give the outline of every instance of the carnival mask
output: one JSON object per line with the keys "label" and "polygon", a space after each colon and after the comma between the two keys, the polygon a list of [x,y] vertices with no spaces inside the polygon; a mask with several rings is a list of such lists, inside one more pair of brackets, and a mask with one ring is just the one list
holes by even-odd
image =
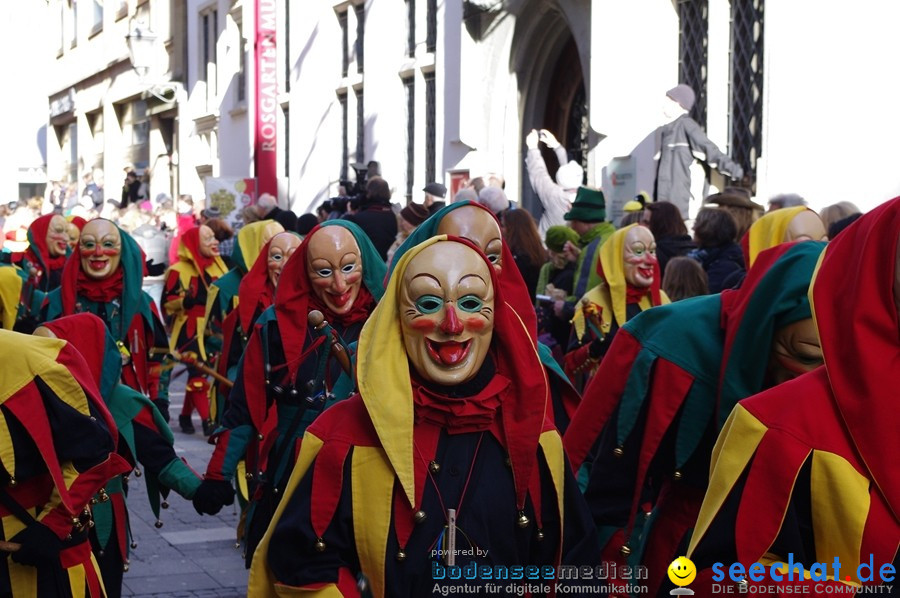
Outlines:
{"label": "carnival mask", "polygon": [[455,242],[438,242],[424,249],[410,261],[404,273],[399,301],[404,344],[409,358],[419,375],[429,381],[444,385],[454,385],[470,380],[478,373],[490,346],[494,323],[494,294],[489,268],[482,258],[471,248]]}
{"label": "carnival mask", "polygon": [[219,255],[219,243],[212,229],[204,225],[200,227],[199,236],[199,246],[200,252],[204,257],[211,258]]}
{"label": "carnival mask", "polygon": [[635,288],[647,288],[653,284],[657,265],[656,250],[656,243],[650,230],[642,226],[635,226],[626,233],[624,244],[624,272],[626,283]]}
{"label": "carnival mask", "polygon": [[54,215],[51,219],[48,228],[46,240],[50,257],[57,257],[66,255],[69,241],[68,230],[68,223],[64,217],[59,215]]}
{"label": "carnival mask", "polygon": [[828,239],[826,230],[821,220],[817,214],[810,210],[805,210],[795,215],[791,220],[785,233],[783,242],[800,241],[827,241]]}
{"label": "carnival mask", "polygon": [[68,242],[69,248],[74,249],[78,242],[80,235],[80,230],[76,224],[69,222],[67,230]]}
{"label": "carnival mask", "polygon": [[99,280],[107,278],[114,273],[120,264],[122,248],[122,242],[119,230],[112,222],[102,219],[95,219],[86,224],[79,239],[79,246],[82,271],[91,279]]}
{"label": "carnival mask", "polygon": [[773,386],[792,379],[823,365],[824,358],[816,328],[812,318],[806,318],[784,326],[775,331],[768,367],[768,386]]}
{"label": "carnival mask", "polygon": [[464,206],[447,213],[442,219],[437,228],[437,235],[450,235],[467,239],[479,248],[499,272],[502,267],[501,259],[502,247],[501,232],[497,221],[485,210],[472,206]]}
{"label": "carnival mask", "polygon": [[59,337],[52,331],[52,330],[44,326],[39,326],[32,332],[32,336],[55,339]]}
{"label": "carnival mask", "polygon": [[300,244],[300,239],[292,233],[283,232],[273,236],[269,245],[267,259],[268,277],[273,287],[277,287],[278,281],[284,266],[289,258]]}
{"label": "carnival mask", "polygon": [[307,271],[314,293],[329,310],[338,315],[346,314],[351,310],[358,295],[363,276],[362,263],[359,246],[350,231],[340,226],[328,226],[317,230],[309,241],[307,252]]}

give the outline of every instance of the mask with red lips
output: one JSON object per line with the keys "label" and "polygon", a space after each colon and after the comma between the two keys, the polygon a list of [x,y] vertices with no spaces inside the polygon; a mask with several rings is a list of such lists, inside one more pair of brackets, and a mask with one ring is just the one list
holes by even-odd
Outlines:
{"label": "mask with red lips", "polygon": [[624,273],[626,282],[632,287],[639,288],[649,288],[653,283],[657,264],[655,240],[650,230],[642,226],[635,226],[626,233],[624,244]]}
{"label": "mask with red lips", "polygon": [[199,233],[199,248],[202,255],[207,258],[211,258],[219,255],[219,243],[215,236],[214,230],[204,225],[201,225]]}
{"label": "mask with red lips", "polygon": [[118,229],[111,221],[100,219],[90,221],[86,224],[79,239],[79,248],[82,271],[91,279],[102,280],[113,274],[119,266],[122,252],[122,240]]}
{"label": "mask with red lips", "polygon": [[420,376],[426,380],[443,385],[460,384],[473,378],[480,369],[490,347],[494,324],[494,293],[488,265],[472,248],[456,243],[438,243],[424,249],[410,261],[404,273],[399,300],[404,344],[411,363]]}
{"label": "mask with red lips", "polygon": [[69,246],[68,223],[64,217],[59,215],[54,215],[50,221],[47,233],[46,241],[50,257],[57,257],[65,255]]}
{"label": "mask with red lips", "polygon": [[359,247],[349,230],[338,226],[329,226],[318,229],[310,239],[307,249],[307,273],[315,295],[328,309],[338,316],[350,312],[358,295],[362,281],[362,260]]}
{"label": "mask with red lips", "polygon": [[300,238],[291,233],[282,232],[272,237],[268,247],[267,264],[268,276],[273,287],[277,287],[278,280],[284,267],[288,259],[294,252],[300,243]]}

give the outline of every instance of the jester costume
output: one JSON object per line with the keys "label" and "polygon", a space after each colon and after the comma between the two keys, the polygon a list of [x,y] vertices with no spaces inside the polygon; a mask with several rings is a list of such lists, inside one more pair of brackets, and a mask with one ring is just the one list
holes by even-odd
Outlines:
{"label": "jester costume", "polygon": [[[143,254],[135,239],[108,220],[96,219],[87,224],[83,235],[63,270],[61,286],[48,294],[45,321],[51,321],[61,316],[90,312],[102,320],[112,336],[124,362],[121,372],[121,382],[153,400],[158,400],[160,367],[166,349],[167,339],[154,300],[142,289],[144,268]],[[85,267],[96,255],[104,259],[119,258],[118,265],[102,278],[89,275]],[[113,243],[118,237],[118,247]]]}
{"label": "jester costume", "polygon": [[[635,237],[635,243],[646,245],[645,241],[652,241],[652,234],[645,227],[635,224],[618,229],[600,248],[597,267],[600,283],[588,291],[576,307],[573,322],[575,337],[582,344],[566,354],[564,368],[571,379],[580,378],[582,373],[589,375],[607,352],[619,328],[632,318],[651,307],[668,304],[670,298],[660,289],[661,275],[655,255],[655,245],[645,246],[641,255],[636,255],[630,245]],[[646,286],[638,286],[627,281],[625,258],[643,260],[643,267],[652,269],[652,281]]]}
{"label": "jester costume", "polygon": [[754,222],[741,241],[747,270],[754,264],[760,252],[786,242],[808,240],[813,240],[817,241],[826,239],[826,232],[824,226],[816,213],[803,205],[775,210],[766,214]]}
{"label": "jester costume", "polygon": [[[414,230],[396,251],[388,272],[390,276],[399,258],[413,247],[438,234],[459,236],[475,243],[497,269],[509,270],[500,280],[504,283],[516,284],[520,281],[525,284],[516,266],[511,252],[506,244],[502,242],[499,223],[493,213],[483,205],[468,201],[454,202],[440,209]],[[554,421],[560,430],[564,431],[580,400],[580,396],[553,356],[551,349],[542,343],[538,343],[538,352],[542,363],[550,378],[551,400]],[[528,317],[535,318],[533,306]]]}
{"label": "jester costume", "polygon": [[[214,514],[232,499],[231,488],[240,459],[245,459],[251,504],[247,512],[246,534],[248,562],[273,513],[287,482],[304,430],[321,412],[339,399],[331,391],[342,370],[335,359],[329,359],[331,343],[356,341],[364,323],[383,293],[384,265],[368,238],[355,224],[340,220],[325,222],[310,232],[287,263],[281,277],[274,305],[258,317],[247,345],[222,423],[210,439],[216,446],[207,468],[203,485],[193,501],[198,512]],[[355,278],[355,300],[339,314],[318,293],[316,283]],[[317,265],[324,255],[311,253],[310,246],[336,237],[340,239],[336,258],[326,260],[331,266]],[[320,310],[336,335],[319,333],[306,322],[311,310]],[[345,282],[342,292],[351,286]]]}
{"label": "jester costume", "polygon": [[[170,328],[169,352],[201,354],[201,342],[199,338],[204,334],[206,305],[209,290],[215,281],[226,273],[226,266],[219,255],[205,255],[201,245],[201,229],[207,227],[195,227],[188,230],[181,236],[178,249],[178,261],[171,265],[165,277],[163,304]],[[204,426],[204,432],[210,432],[209,419],[209,383],[199,370],[190,366],[188,380],[185,391],[184,404],[179,420],[182,431],[192,433],[191,414],[196,407]]]}
{"label": "jester costume", "polygon": [[[715,562],[771,565],[791,561],[803,564],[808,578],[812,563],[826,563],[829,580],[834,573],[831,563],[840,559],[839,581],[806,581],[808,595],[833,595],[852,588],[827,586],[879,584],[882,564],[897,565],[900,542],[900,483],[895,464],[900,448],[897,381],[900,370],[900,253],[900,198],[895,198],[865,214],[826,247],[808,294],[826,366],[740,402],[727,419],[713,451],[710,482],[690,545],[690,556],[700,570]],[[857,578],[859,564],[871,565],[875,565],[869,580]],[[702,570],[694,586],[704,590],[707,572]],[[765,595],[768,588],[749,588]],[[779,585],[767,578],[765,586]]]}
{"label": "jester costume", "polygon": [[20,301],[23,287],[27,279],[27,274],[15,265],[0,266],[0,327],[6,330],[13,330],[19,318],[22,307]]}
{"label": "jester costume", "polygon": [[[235,266],[224,276],[213,283],[207,299],[206,320],[208,333],[221,337],[221,351],[216,363],[216,371],[233,381],[236,375],[236,368],[250,332],[251,321],[242,321],[236,312],[240,303],[242,282],[253,268],[259,256],[265,256],[268,243],[272,236],[284,231],[281,225],[271,220],[249,223],[239,231],[232,256]],[[220,423],[230,388],[218,381],[214,386],[215,395],[210,404],[210,417],[214,423]],[[270,306],[273,290],[265,296],[258,299],[266,303],[263,308]],[[251,299],[251,311],[256,311],[257,297]],[[206,348],[206,342],[202,346],[201,356],[205,358]]]}
{"label": "jester costume", "polygon": [[715,437],[737,401],[773,384],[766,374],[777,330],[811,316],[806,290],[824,243],[809,242],[782,245],[761,253],[740,290],[699,297],[646,311],[623,326],[589,386],[565,436],[566,449],[575,468],[587,462],[588,483],[585,494],[605,544],[605,557],[648,566],[651,595],[656,595],[668,564],[686,549],[686,542],[706,488],[710,454]]}
{"label": "jester costume", "polygon": [[[82,313],[57,319],[42,326],[86,355],[91,375],[114,420],[119,433],[118,454],[132,466],[142,465],[152,510],[159,521],[160,494],[167,495],[171,488],[188,500],[192,497],[201,480],[174,451],[172,432],[156,408],[145,396],[120,382],[119,371],[122,367],[122,356],[103,321],[91,314]],[[90,533],[91,545],[100,567],[108,598],[121,596],[123,570],[127,570],[130,541],[130,530],[125,498],[128,478],[123,474],[108,480],[103,494],[95,498],[92,511],[95,524]]]}
{"label": "jester costume", "polygon": [[[356,578],[363,574],[374,598],[441,595],[442,573],[456,539],[455,566],[544,565],[593,562],[600,557],[596,534],[563,453],[561,440],[550,417],[548,380],[539,358],[529,294],[513,268],[497,272],[475,245],[456,237],[437,236],[407,251],[397,262],[383,299],[364,328],[359,343],[357,373],[360,393],[326,412],[308,428],[297,464],[277,513],[252,561],[249,596],[360,596]],[[459,383],[446,385],[440,363],[459,362],[470,374]],[[444,525],[455,516],[455,534]],[[447,258],[446,270],[433,263]],[[452,378],[457,365],[444,370]]]}
{"label": "jester costume", "polygon": [[0,399],[0,514],[2,518],[2,539],[21,545],[0,562],[0,595],[18,597],[103,597],[103,586],[88,540],[91,498],[113,477],[131,468],[115,452],[117,431],[111,417],[104,405],[85,358],[71,345],[61,340],[33,337],[0,329],[0,349],[4,358]]}
{"label": "jester costume", "polygon": [[22,295],[22,302],[24,306],[24,317],[16,328],[21,332],[30,333],[38,323],[40,313],[45,301],[45,295],[60,285],[62,273],[69,252],[68,241],[68,223],[62,215],[48,214],[36,219],[28,228],[27,237],[29,244],[23,255],[19,265],[28,276]]}

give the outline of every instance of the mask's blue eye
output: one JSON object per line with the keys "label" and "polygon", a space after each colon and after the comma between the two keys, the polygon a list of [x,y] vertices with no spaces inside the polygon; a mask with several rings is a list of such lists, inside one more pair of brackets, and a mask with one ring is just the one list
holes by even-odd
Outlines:
{"label": "mask's blue eye", "polygon": [[443,299],[434,295],[424,295],[416,300],[415,304],[418,311],[423,314],[433,314],[440,310],[443,305]]}
{"label": "mask's blue eye", "polygon": [[342,266],[341,270],[344,274],[348,274],[354,271],[356,267],[356,263],[353,263]]}
{"label": "mask's blue eye", "polygon": [[483,303],[482,299],[474,295],[466,295],[458,300],[457,304],[460,309],[466,312],[473,313],[477,313],[482,309]]}

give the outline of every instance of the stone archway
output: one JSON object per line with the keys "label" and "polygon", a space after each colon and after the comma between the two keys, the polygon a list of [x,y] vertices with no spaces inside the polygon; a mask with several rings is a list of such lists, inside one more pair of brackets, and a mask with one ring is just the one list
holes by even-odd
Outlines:
{"label": "stone archway", "polygon": [[[551,3],[544,0],[524,0],[512,3],[517,18],[511,51],[511,70],[516,73],[520,99],[521,153],[521,205],[537,216],[543,211],[540,202],[533,190],[524,167],[524,138],[531,129],[547,128],[553,132],[568,151],[569,157],[581,163],[587,173],[590,130],[587,109],[588,105],[590,41],[590,7],[588,3],[560,0]],[[558,167],[554,152],[544,151],[544,158],[552,177]]]}

